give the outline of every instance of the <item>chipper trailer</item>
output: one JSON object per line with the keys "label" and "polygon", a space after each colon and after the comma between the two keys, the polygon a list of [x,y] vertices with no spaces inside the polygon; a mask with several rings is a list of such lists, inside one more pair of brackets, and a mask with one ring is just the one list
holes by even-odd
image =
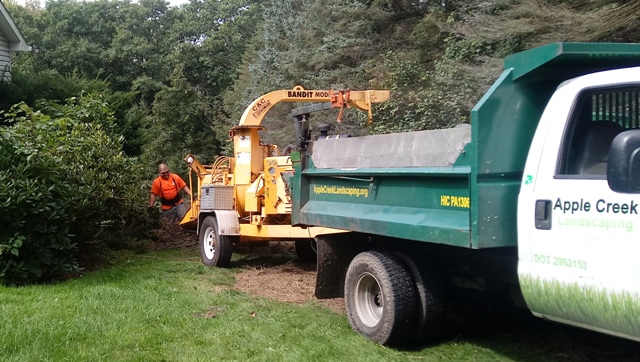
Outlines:
{"label": "chipper trailer", "polygon": [[381,344],[402,344],[413,339],[437,337],[446,323],[444,309],[450,296],[483,293],[493,296],[505,296],[542,318],[640,341],[640,58],[640,44],[554,43],[506,57],[502,74],[472,110],[470,123],[446,129],[317,141],[310,142],[307,148],[292,154],[295,172],[292,181],[292,223],[297,226],[334,228],[347,232],[317,236],[317,298],[344,297],[349,321],[354,330]]}
{"label": "chipper trailer", "polygon": [[[193,191],[193,172],[197,178],[197,197],[191,200],[192,207],[181,221],[182,225],[195,225],[199,235],[201,258],[206,265],[225,267],[229,265],[234,245],[255,245],[270,241],[295,241],[296,253],[301,259],[316,258],[312,243],[314,237],[319,234],[340,233],[345,231],[318,227],[291,227],[291,207],[290,182],[293,175],[293,170],[290,156],[279,151],[277,145],[261,143],[258,131],[265,129],[261,124],[266,113],[279,102],[314,102],[340,109],[339,118],[347,107],[368,112],[370,119],[372,103],[384,102],[389,99],[389,91],[379,90],[356,91],[346,90],[307,90],[298,85],[295,89],[274,91],[259,97],[248,106],[242,116],[238,125],[232,128],[230,135],[233,139],[234,153],[231,157],[221,156],[211,165],[203,165],[192,155],[187,155],[184,160],[190,167],[190,186]],[[309,132],[304,113],[296,116],[297,148],[305,147]]]}

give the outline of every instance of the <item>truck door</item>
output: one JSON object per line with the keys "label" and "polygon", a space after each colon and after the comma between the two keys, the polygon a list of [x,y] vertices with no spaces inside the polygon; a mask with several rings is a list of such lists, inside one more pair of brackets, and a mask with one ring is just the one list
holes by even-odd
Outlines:
{"label": "truck door", "polygon": [[640,340],[640,197],[636,194],[617,193],[611,190],[606,179],[608,150],[615,136],[626,130],[640,127],[640,68],[631,68],[594,74],[574,79],[558,89],[546,108],[535,136],[525,169],[518,208],[519,276],[522,291],[528,306],[534,314],[545,318],[633,339]]}

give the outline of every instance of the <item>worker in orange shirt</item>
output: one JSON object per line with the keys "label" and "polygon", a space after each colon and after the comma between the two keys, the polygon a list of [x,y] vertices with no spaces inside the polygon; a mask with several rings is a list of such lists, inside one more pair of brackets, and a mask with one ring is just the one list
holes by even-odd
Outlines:
{"label": "worker in orange shirt", "polygon": [[159,176],[153,181],[149,201],[149,208],[154,209],[156,200],[159,196],[161,204],[161,209],[163,212],[163,216],[171,220],[177,219],[179,221],[183,219],[187,211],[180,194],[180,190],[184,190],[192,198],[191,191],[182,178],[178,175],[171,173],[168,167],[165,163],[161,163],[158,167]]}

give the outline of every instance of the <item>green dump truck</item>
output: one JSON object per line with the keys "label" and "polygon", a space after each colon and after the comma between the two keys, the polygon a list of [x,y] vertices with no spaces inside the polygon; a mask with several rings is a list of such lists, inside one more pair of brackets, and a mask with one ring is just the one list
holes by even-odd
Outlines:
{"label": "green dump truck", "polygon": [[401,344],[414,337],[429,338],[440,334],[448,296],[457,291],[483,292],[492,295],[508,295],[538,317],[640,341],[640,66],[640,44],[555,43],[506,57],[502,74],[473,109],[470,123],[447,129],[372,136],[312,141],[292,156],[296,175],[292,178],[292,223],[299,226],[319,226],[349,231],[317,237],[318,267],[316,291],[317,298],[345,297],[348,318],[354,330],[381,344]]}

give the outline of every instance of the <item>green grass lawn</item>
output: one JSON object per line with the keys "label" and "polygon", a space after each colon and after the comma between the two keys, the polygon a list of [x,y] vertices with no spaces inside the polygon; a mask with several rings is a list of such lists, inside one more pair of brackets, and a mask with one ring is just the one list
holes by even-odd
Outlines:
{"label": "green grass lawn", "polygon": [[135,255],[121,254],[113,265],[100,271],[88,273],[80,278],[56,284],[14,288],[0,287],[0,361],[320,361],[413,361],[539,361],[634,360],[640,351],[638,344],[594,334],[587,343],[572,334],[574,330],[535,320],[513,323],[505,320],[500,323],[485,323],[482,317],[440,344],[407,351],[390,349],[372,343],[351,330],[345,317],[312,302],[302,305],[275,302],[233,290],[234,275],[242,269],[212,269],[201,265],[196,247]]}

